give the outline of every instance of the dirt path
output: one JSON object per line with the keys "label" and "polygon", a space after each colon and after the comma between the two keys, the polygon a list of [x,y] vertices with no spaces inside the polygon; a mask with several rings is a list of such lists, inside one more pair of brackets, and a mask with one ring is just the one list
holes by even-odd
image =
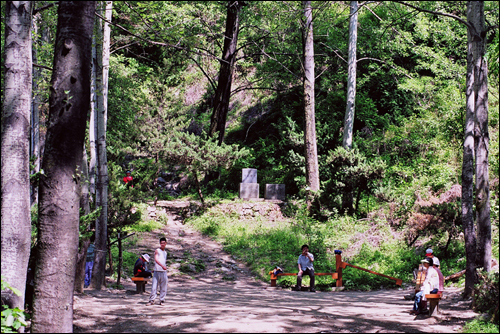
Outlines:
{"label": "dirt path", "polygon": [[[183,225],[175,213],[171,213],[166,229],[147,234],[136,245],[138,252],[147,251],[151,254],[158,243],[158,236],[165,233],[169,241],[167,248],[173,263],[169,266],[169,280],[166,306],[146,306],[151,284],[146,287],[147,294],[135,294],[135,285],[128,279],[123,282],[125,290],[109,290],[98,291],[86,289],[84,294],[74,295],[74,331],[94,333],[111,332],[333,332],[350,333],[361,332],[408,332],[413,333],[424,332],[447,333],[460,331],[465,322],[477,315],[468,309],[469,302],[460,301],[458,289],[447,289],[440,304],[441,314],[437,319],[423,316],[412,316],[408,313],[412,306],[412,302],[403,299],[408,290],[383,290],[367,292],[298,292],[271,288],[268,284],[255,279],[247,268],[222,251],[220,245]],[[179,275],[179,262],[187,256],[203,260],[207,267],[203,272],[190,275]]]}

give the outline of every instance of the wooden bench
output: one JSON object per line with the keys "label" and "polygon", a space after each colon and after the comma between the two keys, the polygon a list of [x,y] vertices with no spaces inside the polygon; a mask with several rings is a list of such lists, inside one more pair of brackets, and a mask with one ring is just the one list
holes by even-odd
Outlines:
{"label": "wooden bench", "polygon": [[145,291],[145,286],[147,283],[149,279],[150,278],[140,277],[131,277],[132,281],[136,284],[136,293],[144,293]]}
{"label": "wooden bench", "polygon": [[435,294],[426,294],[425,297],[429,302],[429,315],[432,316],[437,316],[439,312],[439,306],[438,308],[439,302],[442,298],[442,292],[439,292]]}
{"label": "wooden bench", "polygon": [[[270,271],[269,273],[271,277],[271,287],[276,287],[277,283],[277,277],[282,276],[297,276],[297,273],[282,273],[275,275],[274,276],[273,271]],[[334,279],[338,279],[338,273],[316,273],[313,275],[318,276],[331,276],[333,280]],[[306,276],[308,275],[303,275]]]}

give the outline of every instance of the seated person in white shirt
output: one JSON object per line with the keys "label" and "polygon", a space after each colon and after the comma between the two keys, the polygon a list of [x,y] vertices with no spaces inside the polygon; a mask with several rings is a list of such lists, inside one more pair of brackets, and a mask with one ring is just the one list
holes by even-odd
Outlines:
{"label": "seated person in white shirt", "polygon": [[427,301],[421,299],[425,299],[425,294],[436,294],[439,290],[439,276],[437,272],[433,266],[433,259],[428,257],[421,261],[427,269],[426,277],[422,285],[421,291],[417,292],[415,296],[415,300],[413,310],[409,313],[417,315],[426,312]]}

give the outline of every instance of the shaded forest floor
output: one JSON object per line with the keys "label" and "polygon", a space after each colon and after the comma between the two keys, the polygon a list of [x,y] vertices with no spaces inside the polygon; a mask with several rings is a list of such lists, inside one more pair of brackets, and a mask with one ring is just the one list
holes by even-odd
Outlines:
{"label": "shaded forest floor", "polygon": [[[168,240],[167,250],[173,263],[168,268],[169,279],[166,305],[159,306],[157,297],[155,306],[146,306],[152,284],[146,285],[146,294],[135,294],[135,286],[128,278],[122,281],[123,289],[108,289],[100,291],[85,289],[84,294],[76,294],[74,300],[74,332],[84,333],[125,332],[339,332],[343,333],[362,332],[411,332],[439,332],[444,333],[459,332],[466,321],[473,319],[477,314],[469,309],[470,301],[461,301],[459,289],[451,288],[445,290],[445,298],[440,302],[441,312],[437,318],[409,315],[413,301],[403,300],[410,290],[399,288],[366,292],[346,291],[312,293],[304,291],[298,292],[277,288],[271,288],[270,284],[256,279],[249,269],[223,251],[221,245],[182,224],[177,212],[182,204],[176,203],[169,213],[167,225],[160,230],[141,233],[137,243],[131,251],[152,253],[159,243],[159,237],[166,235]],[[189,275],[179,272],[180,262],[188,256],[204,263],[206,269],[198,273],[192,271]]]}

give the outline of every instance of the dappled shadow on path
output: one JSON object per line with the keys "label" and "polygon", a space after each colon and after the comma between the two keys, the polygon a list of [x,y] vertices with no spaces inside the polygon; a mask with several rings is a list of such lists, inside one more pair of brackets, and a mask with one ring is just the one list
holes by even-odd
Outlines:
{"label": "dappled shadow on path", "polygon": [[252,287],[224,282],[208,282],[192,281],[169,284],[166,306],[146,306],[148,294],[127,296],[123,293],[113,294],[102,292],[93,292],[84,298],[98,302],[102,306],[89,309],[79,309],[75,314],[75,332],[315,332],[405,332],[409,333],[430,332],[452,332],[456,323],[445,317],[441,320],[414,317],[407,313],[411,308],[411,302],[403,300],[404,291],[393,290],[368,292],[355,292],[315,293],[268,289],[256,286]]}

